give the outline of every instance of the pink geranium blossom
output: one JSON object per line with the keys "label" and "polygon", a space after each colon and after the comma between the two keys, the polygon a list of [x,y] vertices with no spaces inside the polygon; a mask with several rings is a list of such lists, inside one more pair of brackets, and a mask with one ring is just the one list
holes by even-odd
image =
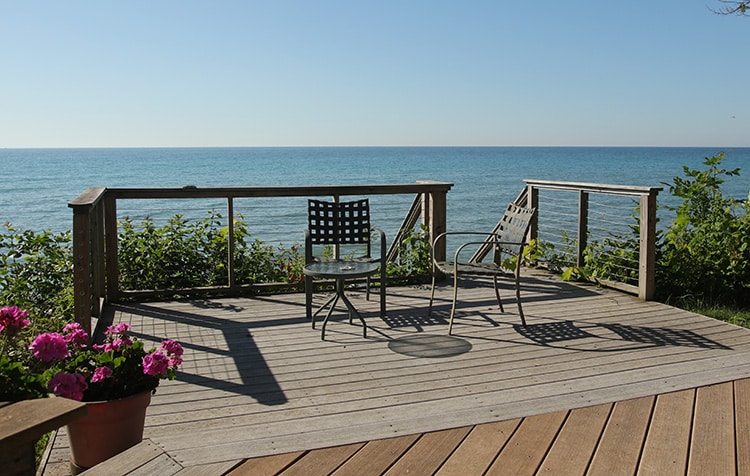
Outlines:
{"label": "pink geranium blossom", "polygon": [[109,326],[105,333],[108,334],[119,334],[123,336],[131,329],[130,325],[126,323],[120,323],[115,325]]}
{"label": "pink geranium blossom", "polygon": [[4,333],[9,337],[15,337],[19,331],[29,325],[30,321],[27,319],[28,315],[28,311],[19,309],[17,306],[7,306],[0,309],[0,333]]}
{"label": "pink geranium blossom", "polygon": [[88,386],[83,375],[77,373],[73,374],[63,372],[59,372],[52,377],[48,384],[48,388],[54,392],[56,395],[75,400],[80,401],[84,398],[84,393]]}
{"label": "pink geranium blossom", "polygon": [[79,323],[72,323],[66,325],[63,329],[63,336],[66,342],[78,348],[82,348],[87,346],[89,340],[89,336]]}
{"label": "pink geranium blossom", "polygon": [[169,358],[161,352],[157,351],[146,355],[143,359],[143,370],[145,374],[153,376],[165,376],[169,367]]}
{"label": "pink geranium blossom", "polygon": [[64,337],[58,333],[46,333],[36,337],[29,347],[32,352],[34,357],[45,362],[50,362],[54,360],[61,360],[71,356]]}
{"label": "pink geranium blossom", "polygon": [[100,382],[111,376],[113,372],[108,366],[97,367],[92,375],[91,382]]}
{"label": "pink geranium blossom", "polygon": [[164,340],[158,350],[166,352],[169,358],[169,366],[174,367],[181,365],[183,361],[182,356],[184,351],[181,345],[177,342],[173,340]]}
{"label": "pink geranium blossom", "polygon": [[116,352],[122,348],[131,346],[133,344],[133,340],[127,335],[127,331],[130,330],[131,326],[125,323],[120,323],[120,324],[109,326],[105,332],[107,339],[105,343],[100,345],[94,345],[95,349],[107,352],[111,351]]}
{"label": "pink geranium blossom", "polygon": [[116,352],[122,348],[128,347],[134,343],[130,338],[125,338],[112,340],[105,343],[101,345],[94,345],[95,349],[104,351],[105,352],[109,352],[111,351]]}

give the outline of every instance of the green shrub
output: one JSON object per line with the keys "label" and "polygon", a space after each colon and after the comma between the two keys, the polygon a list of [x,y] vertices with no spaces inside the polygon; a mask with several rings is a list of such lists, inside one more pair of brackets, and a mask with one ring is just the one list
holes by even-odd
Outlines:
{"label": "green shrub", "polygon": [[696,300],[709,304],[726,304],[744,308],[750,305],[750,221],[748,200],[738,200],[723,196],[721,189],[725,177],[739,176],[740,169],[726,170],[720,166],[724,158],[724,153],[705,159],[706,170],[694,170],[683,166],[685,178],[675,177],[669,187],[671,194],[683,200],[680,205],[673,208],[676,213],[675,220],[666,232],[660,247],[657,265],[657,290],[662,301]]}
{"label": "green shrub", "polygon": [[390,281],[394,284],[401,283],[405,284],[410,283],[421,283],[429,281],[432,271],[432,265],[431,248],[428,230],[425,225],[421,225],[419,229],[413,229],[408,232],[399,246],[396,261],[387,263],[387,272]]}
{"label": "green shrub", "polygon": [[560,249],[556,248],[554,243],[547,241],[540,241],[535,244],[535,257],[544,262],[547,268],[554,273],[560,273],[562,281],[585,281],[590,278],[585,266],[581,267],[577,266],[576,259],[578,240],[570,237],[570,234],[566,230],[562,230],[561,236]]}
{"label": "green shrub", "polygon": [[[228,285],[227,265],[229,252],[228,227],[224,224],[222,216],[212,211],[209,216],[201,220],[189,221],[181,215],[175,215],[162,226],[156,226],[152,218],[147,217],[138,225],[129,217],[125,217],[120,224],[118,251],[120,274],[120,285],[123,289],[138,290],[155,289],[159,290]],[[234,265],[236,284],[273,283],[299,283],[302,279],[303,258],[298,243],[288,248],[277,248],[258,239],[251,240],[247,224],[239,217],[233,224],[234,244]]]}
{"label": "green shrub", "polygon": [[158,227],[150,217],[145,218],[138,227],[128,216],[121,221],[118,236],[118,254],[120,273],[120,286],[125,289],[172,289],[226,284],[226,262],[227,258],[226,245],[226,237],[221,228],[221,216],[213,213],[203,220],[189,221],[179,214],[169,219],[165,225]]}
{"label": "green shrub", "polygon": [[28,230],[16,230],[9,224],[4,224],[5,229],[0,235],[0,305],[15,305],[29,311],[34,327],[29,332],[39,332],[38,326],[42,328],[61,328],[64,323],[72,321],[74,316],[73,287],[73,258],[71,232],[55,234],[49,231],[35,232]]}
{"label": "green shrub", "polygon": [[28,398],[37,398],[46,394],[46,389],[33,374],[29,374],[28,367],[19,357],[27,354],[26,350],[34,335],[50,331],[58,331],[68,322],[72,322],[74,314],[73,291],[72,241],[70,232],[57,234],[47,231],[38,233],[28,230],[18,230],[6,223],[0,237],[0,307],[16,306],[27,311],[29,324],[10,339],[6,333],[0,334],[0,389],[5,389],[5,398],[12,400]]}

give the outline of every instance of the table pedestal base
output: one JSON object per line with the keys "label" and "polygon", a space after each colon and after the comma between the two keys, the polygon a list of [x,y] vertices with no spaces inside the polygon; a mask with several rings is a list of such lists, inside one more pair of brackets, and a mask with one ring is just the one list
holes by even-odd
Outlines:
{"label": "table pedestal base", "polygon": [[367,327],[365,321],[359,312],[355,308],[345,294],[345,279],[336,279],[335,291],[334,295],[315,312],[312,317],[312,328],[315,329],[315,317],[324,309],[330,305],[330,307],[323,321],[321,331],[321,340],[325,340],[325,328],[330,316],[339,300],[340,299],[344,302],[349,314],[349,323],[353,325],[353,316],[355,313],[363,325],[363,337],[366,337],[366,331]]}

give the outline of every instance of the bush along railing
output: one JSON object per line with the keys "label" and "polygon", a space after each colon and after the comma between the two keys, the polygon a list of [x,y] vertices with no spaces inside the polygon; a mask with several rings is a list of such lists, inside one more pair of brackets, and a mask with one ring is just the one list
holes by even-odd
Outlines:
{"label": "bush along railing", "polygon": [[672,210],[677,214],[673,224],[666,229],[660,251],[658,271],[659,275],[659,299],[668,302],[705,306],[722,305],[747,309],[750,304],[750,196],[738,198],[724,196],[722,186],[726,180],[740,176],[740,168],[725,169],[722,163],[725,158],[723,152],[711,157],[707,157],[703,163],[706,168],[699,170],[683,167],[684,177],[675,177],[669,187],[670,193],[682,202]]}
{"label": "bush along railing", "polygon": [[7,222],[0,231],[0,307],[14,305],[27,310],[34,318],[34,331],[39,332],[39,329],[57,328],[74,318],[74,304],[72,284],[73,259],[71,231],[56,233],[48,231],[37,232],[30,230],[18,230]]}
{"label": "bush along railing", "polygon": [[595,281],[605,285],[638,295],[641,299],[650,300],[655,298],[656,253],[657,237],[656,221],[657,197],[661,187],[643,187],[590,183],[547,181],[526,179],[527,189],[519,198],[519,202],[537,208],[537,216],[530,233],[530,238],[538,248],[537,253],[541,261],[554,270],[562,272],[565,279],[575,278]]}
{"label": "bush along railing", "polygon": [[[302,259],[297,242],[284,248],[276,247],[251,236],[244,216],[236,211],[237,201],[280,199],[287,197],[331,197],[334,201],[346,197],[415,195],[414,201],[391,245],[389,269],[397,276],[414,265],[419,250],[412,236],[422,233],[434,236],[445,231],[446,197],[453,183],[421,181],[413,184],[289,187],[198,188],[193,186],[173,189],[113,189],[91,188],[68,204],[73,211],[74,298],[76,319],[90,332],[90,317],[98,317],[103,302],[116,302],[122,298],[207,294],[236,294],[289,289],[301,282]],[[139,222],[128,216],[117,217],[120,203],[154,201],[161,207],[165,202],[186,204],[190,200],[218,202],[225,201],[226,213],[218,212],[210,206],[204,219],[189,219],[179,212],[158,225],[150,216],[140,218]],[[420,231],[415,233],[415,212],[422,218]],[[300,236],[307,218],[303,215],[297,230]]]}

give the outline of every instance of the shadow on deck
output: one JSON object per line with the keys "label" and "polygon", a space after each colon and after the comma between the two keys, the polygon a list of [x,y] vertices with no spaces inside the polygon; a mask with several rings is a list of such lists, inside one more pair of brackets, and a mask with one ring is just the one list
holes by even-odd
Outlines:
{"label": "shadow on deck", "polygon": [[[368,323],[368,338],[363,338],[359,324],[350,325],[343,311],[335,311],[327,328],[325,342],[305,318],[303,294],[294,294],[243,298],[112,305],[107,316],[117,322],[129,322],[140,339],[157,342],[166,337],[180,341],[185,348],[185,361],[177,380],[161,384],[149,407],[144,435],[182,468],[197,468],[203,464],[232,465],[249,458],[297,453],[458,429],[499,422],[586,408],[643,398],[750,377],[750,331],[657,303],[644,301],[616,291],[560,282],[558,277],[538,274],[525,278],[522,290],[528,327],[523,328],[512,304],[501,314],[486,282],[462,289],[453,337],[446,336],[451,294],[450,286],[438,288],[432,317],[427,317],[428,287],[388,288],[388,316],[380,319],[377,300],[365,301],[363,292],[351,292],[351,299]],[[63,430],[58,435],[44,475],[64,474],[68,446]],[[315,300],[321,304],[327,296],[318,293]],[[503,296],[513,296],[508,287]]]}

